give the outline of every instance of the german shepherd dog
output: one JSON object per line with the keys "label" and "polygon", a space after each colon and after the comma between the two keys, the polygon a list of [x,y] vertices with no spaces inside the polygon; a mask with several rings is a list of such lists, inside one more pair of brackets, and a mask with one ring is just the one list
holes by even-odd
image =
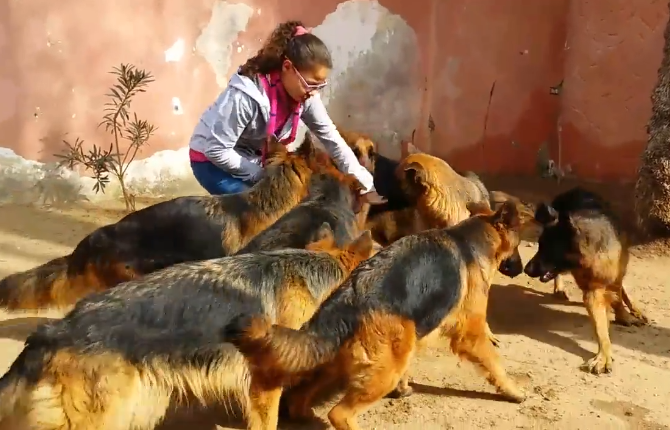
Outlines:
{"label": "german shepherd dog", "polygon": [[70,306],[89,293],[104,290],[134,278],[181,262],[203,260],[234,254],[258,234],[295,206],[307,195],[309,182],[313,172],[319,169],[317,154],[312,141],[308,138],[296,153],[288,153],[283,144],[271,142],[267,175],[247,191],[233,195],[181,197],[156,204],[129,214],[116,223],[99,228],[83,239],[70,255],[54,259],[39,267],[9,276],[0,281],[0,306],[13,310]]}
{"label": "german shepherd dog", "polygon": [[339,132],[355,154],[361,165],[373,174],[375,188],[379,194],[387,199],[386,203],[370,207],[368,217],[372,218],[381,213],[400,210],[411,207],[411,203],[405,194],[399,177],[396,174],[399,162],[384,156],[378,153],[373,142],[369,136],[362,134],[342,129],[338,127]]}
{"label": "german shepherd dog", "polygon": [[234,317],[241,314],[262,314],[272,322],[297,329],[314,313],[322,301],[344,281],[353,268],[371,255],[372,241],[368,231],[344,248],[337,248],[332,231],[325,224],[315,241],[304,250],[293,249],[242,255],[204,261],[179,264],[82,299],[63,320],[43,325],[27,339],[25,348],[0,381],[0,422],[13,430],[81,430],[86,429],[123,430],[149,430],[159,424],[173,401],[178,405],[194,399],[203,405],[220,404],[228,399],[236,399],[246,411],[251,429],[264,429],[277,427],[276,411],[281,390],[267,390],[249,371],[241,354],[221,337],[221,330]]}
{"label": "german shepherd dog", "polygon": [[334,233],[338,246],[342,246],[357,237],[362,232],[364,227],[357,215],[362,209],[361,194],[362,186],[355,177],[340,173],[333,164],[334,173],[313,175],[309,190],[309,195],[303,202],[281,217],[278,221],[251,240],[238,254],[289,248],[303,249],[310,242],[312,237],[322,224],[327,223]]}
{"label": "german shepherd dog", "polygon": [[506,203],[495,213],[483,204],[468,204],[474,216],[449,229],[431,230],[402,238],[358,266],[344,283],[325,301],[314,315],[299,331],[279,326],[266,317],[247,314],[234,319],[224,330],[224,337],[236,345],[249,362],[253,377],[263,381],[267,390],[309,380],[302,390],[293,390],[287,402],[292,418],[311,418],[313,401],[316,396],[344,381],[345,395],[327,416],[336,430],[358,429],[356,416],[395,389],[407,369],[419,342],[434,334],[449,338],[454,352],[480,366],[488,375],[489,380],[508,399],[520,403],[526,396],[507,375],[500,363],[495,349],[488,339],[486,318],[489,286],[497,269],[510,276],[520,274],[524,268],[518,253],[520,219],[514,203]]}
{"label": "german shepherd dog", "polygon": [[630,299],[622,283],[628,264],[628,239],[611,207],[599,195],[577,187],[556,196],[551,205],[541,204],[536,211],[535,218],[543,227],[538,243],[538,251],[526,265],[524,271],[528,276],[547,282],[562,274],[571,273],[583,294],[583,300],[596,333],[599,347],[597,355],[585,362],[582,367],[594,374],[609,373],[612,369],[612,356],[609,332],[608,307],[613,307],[616,322],[626,325],[643,325],[648,323],[648,319]]}

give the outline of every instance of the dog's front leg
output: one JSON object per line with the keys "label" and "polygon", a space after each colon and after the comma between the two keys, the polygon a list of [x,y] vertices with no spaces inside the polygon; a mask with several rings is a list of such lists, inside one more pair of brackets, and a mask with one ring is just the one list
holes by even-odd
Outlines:
{"label": "dog's front leg", "polygon": [[554,289],[553,294],[555,298],[565,300],[569,300],[569,298],[565,290],[565,286],[563,280],[563,275],[559,275],[554,278]]}
{"label": "dog's front leg", "polygon": [[584,363],[583,367],[590,372],[594,374],[609,373],[612,371],[612,364],[611,343],[609,335],[608,304],[607,296],[608,292],[605,286],[598,285],[596,286],[588,286],[591,288],[584,292],[584,302],[594,327],[599,347],[598,353],[591,359]]}

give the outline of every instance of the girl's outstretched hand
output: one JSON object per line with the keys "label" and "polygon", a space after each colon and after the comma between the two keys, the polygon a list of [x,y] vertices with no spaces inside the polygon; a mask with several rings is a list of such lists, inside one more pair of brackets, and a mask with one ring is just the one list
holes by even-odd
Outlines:
{"label": "girl's outstretched hand", "polygon": [[367,193],[362,195],[364,204],[365,203],[367,203],[371,205],[376,205],[383,204],[387,202],[387,199],[386,199],[373,190]]}

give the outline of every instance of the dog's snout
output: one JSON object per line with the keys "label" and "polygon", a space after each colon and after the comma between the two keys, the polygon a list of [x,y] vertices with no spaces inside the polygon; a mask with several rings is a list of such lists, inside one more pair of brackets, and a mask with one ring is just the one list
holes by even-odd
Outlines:
{"label": "dog's snout", "polygon": [[535,257],[528,262],[524,268],[523,272],[528,276],[531,277],[535,277],[539,276],[537,267],[538,265]]}

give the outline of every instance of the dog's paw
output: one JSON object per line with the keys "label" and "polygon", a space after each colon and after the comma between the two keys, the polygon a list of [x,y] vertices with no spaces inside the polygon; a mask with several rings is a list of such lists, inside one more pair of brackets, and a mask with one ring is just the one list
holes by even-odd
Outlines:
{"label": "dog's paw", "polygon": [[624,326],[630,327],[631,326],[642,326],[650,324],[648,318],[639,311],[633,311],[629,313],[627,310],[622,310],[616,313],[615,316],[614,323]]}
{"label": "dog's paw", "polygon": [[611,356],[607,356],[603,353],[599,353],[591,359],[587,361],[582,365],[583,369],[593,374],[600,375],[598,374],[611,373],[612,371],[612,365],[613,361]]}
{"label": "dog's paw", "polygon": [[569,298],[565,290],[555,290],[553,293],[553,297],[558,300],[567,301],[569,301]]}
{"label": "dog's paw", "polygon": [[387,393],[386,398],[390,398],[395,399],[405,398],[411,396],[413,393],[413,389],[412,387],[408,385],[402,388],[399,384],[395,389],[388,394]]}
{"label": "dog's paw", "polygon": [[501,393],[508,401],[516,403],[521,403],[525,401],[527,397],[524,391],[518,388],[514,387],[508,387],[506,390],[501,392]]}

